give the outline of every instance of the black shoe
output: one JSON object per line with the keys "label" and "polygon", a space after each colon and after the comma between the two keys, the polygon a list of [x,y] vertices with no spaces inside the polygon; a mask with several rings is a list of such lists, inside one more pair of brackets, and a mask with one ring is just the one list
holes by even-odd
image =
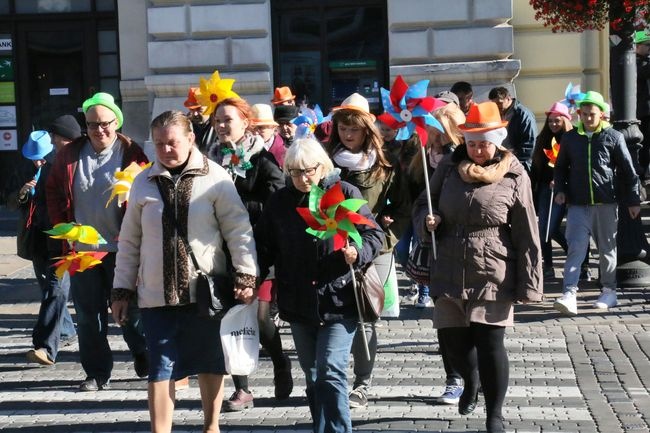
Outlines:
{"label": "black shoe", "polygon": [[282,400],[286,399],[290,396],[293,389],[293,382],[291,372],[291,362],[288,356],[285,355],[285,364],[283,368],[278,369],[274,369],[274,392],[276,400]]}
{"label": "black shoe", "polygon": [[148,354],[146,351],[141,353],[134,356],[134,367],[136,374],[139,378],[143,378],[147,377],[149,372],[148,358]]}
{"label": "black shoe", "polygon": [[486,433],[505,433],[504,421],[502,417],[498,416],[497,417],[493,417],[486,420]]}
{"label": "black shoe", "polygon": [[106,381],[98,379],[88,377],[79,385],[79,391],[84,392],[89,392],[110,389],[110,381],[106,379]]}
{"label": "black shoe", "polygon": [[459,406],[458,410],[459,414],[463,415],[467,415],[472,413],[476,408],[478,401],[478,390],[473,393],[470,389],[466,387],[464,391],[459,400]]}

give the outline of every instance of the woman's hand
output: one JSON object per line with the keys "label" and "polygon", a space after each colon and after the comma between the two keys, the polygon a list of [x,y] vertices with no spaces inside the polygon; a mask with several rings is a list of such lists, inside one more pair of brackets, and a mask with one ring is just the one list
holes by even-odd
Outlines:
{"label": "woman's hand", "polygon": [[380,220],[380,224],[383,229],[387,229],[394,221],[391,217],[387,215],[383,215]]}
{"label": "woman's hand", "polygon": [[30,190],[31,191],[36,185],[36,180],[32,179],[24,184],[22,188],[20,189],[19,194],[19,198],[23,198],[26,197]]}
{"label": "woman's hand", "polygon": [[234,295],[235,299],[242,301],[246,304],[250,304],[255,298],[255,294],[253,288],[240,285],[235,285],[234,291]]}
{"label": "woman's hand", "polygon": [[112,316],[116,324],[123,327],[128,319],[128,306],[129,302],[126,300],[117,300],[112,302],[111,306]]}
{"label": "woman's hand", "polygon": [[342,248],[341,251],[343,252],[344,258],[347,264],[350,265],[354,264],[356,262],[358,255],[357,249],[354,247],[350,245],[347,246]]}
{"label": "woman's hand", "polygon": [[430,214],[426,216],[425,223],[427,230],[431,232],[435,230],[437,227],[442,221],[442,219],[440,215],[432,215]]}

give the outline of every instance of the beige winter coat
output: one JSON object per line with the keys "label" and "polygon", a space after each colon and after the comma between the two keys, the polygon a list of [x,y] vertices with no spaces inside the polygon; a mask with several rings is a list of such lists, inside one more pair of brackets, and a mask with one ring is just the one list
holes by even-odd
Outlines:
{"label": "beige winter coat", "polygon": [[[464,299],[511,301],[541,301],[543,290],[539,238],[529,178],[520,162],[510,152],[504,152],[502,161],[487,167],[481,167],[471,163],[467,158],[455,163],[465,152],[463,148],[443,159],[431,180],[432,211],[442,217],[442,223],[435,231],[437,243],[437,261],[431,263],[430,295]],[[424,222],[428,212],[425,191],[414,204],[414,226],[421,236],[430,236]]]}
{"label": "beige winter coat", "polygon": [[[135,178],[130,193],[127,210],[122,225],[119,238],[112,298],[121,298],[126,291],[137,291],[138,306],[142,308],[187,304],[195,301],[195,288],[196,272],[182,242],[176,237],[173,225],[162,217],[163,203],[155,180],[157,176],[164,177],[165,192],[174,185],[167,169],[155,161],[152,167],[146,169]],[[204,157],[195,147],[191,153],[187,164],[176,183],[177,218],[187,235],[191,247],[203,272],[214,275],[226,274],[226,257],[222,246],[225,239],[232,259],[239,284],[252,285],[258,273],[256,250],[248,213],[242,202],[230,176],[222,167]]]}

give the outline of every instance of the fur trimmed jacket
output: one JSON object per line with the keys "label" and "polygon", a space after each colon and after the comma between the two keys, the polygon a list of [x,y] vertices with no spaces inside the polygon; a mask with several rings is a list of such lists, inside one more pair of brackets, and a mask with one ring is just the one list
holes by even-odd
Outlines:
{"label": "fur trimmed jacket", "polygon": [[[126,299],[137,294],[139,308],[145,308],[172,305],[183,305],[195,302],[195,288],[196,272],[180,235],[186,236],[202,271],[211,275],[222,275],[227,273],[226,253],[223,248],[224,240],[227,245],[236,274],[235,283],[253,288],[258,271],[256,249],[248,214],[228,173],[222,168],[205,157],[197,148],[193,148],[185,167],[178,177],[172,177],[167,169],[157,161],[150,167],[137,176],[132,185],[127,209],[120,232],[112,296],[113,300]],[[178,226],[178,232],[167,212],[174,211],[165,207],[157,185],[157,178],[167,198],[167,202],[173,205]]]}

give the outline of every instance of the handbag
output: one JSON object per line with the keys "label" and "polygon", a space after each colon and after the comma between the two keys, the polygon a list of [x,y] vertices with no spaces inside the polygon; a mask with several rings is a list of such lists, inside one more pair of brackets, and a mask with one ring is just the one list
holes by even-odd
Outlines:
{"label": "handbag", "polygon": [[[217,276],[208,275],[201,270],[197,260],[187,238],[180,230],[174,214],[170,211],[168,215],[176,229],[176,232],[184,244],[188,254],[197,273],[196,284],[196,299],[198,316],[200,317],[218,320],[222,318],[228,309],[225,306],[226,293],[233,293],[234,283],[232,279],[228,276],[221,275]],[[165,207],[171,208],[162,189],[159,178],[155,180]]]}
{"label": "handbag", "polygon": [[419,240],[410,251],[408,260],[406,265],[405,272],[407,276],[417,283],[427,285],[430,283],[430,259],[432,251],[432,243],[429,241],[425,241]]}
{"label": "handbag", "polygon": [[355,288],[358,301],[359,313],[365,322],[375,322],[380,316],[384,306],[385,294],[383,284],[381,280],[374,264],[370,263],[365,269],[355,269],[355,276],[357,284]]}

